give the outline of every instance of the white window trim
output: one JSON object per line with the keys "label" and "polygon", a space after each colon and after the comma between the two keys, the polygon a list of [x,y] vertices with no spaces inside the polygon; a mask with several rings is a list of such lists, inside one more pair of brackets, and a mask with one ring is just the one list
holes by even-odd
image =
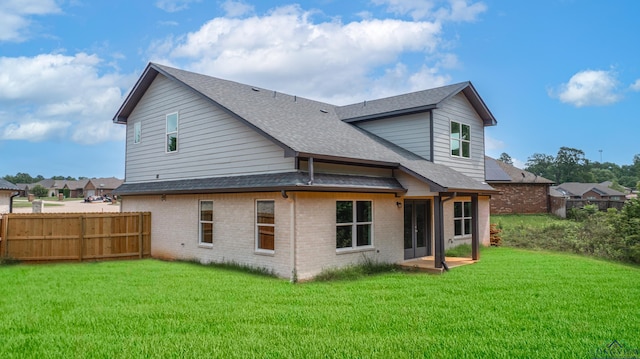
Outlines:
{"label": "white window trim", "polygon": [[[449,127],[449,156],[458,159],[463,159],[470,160],[472,157],[471,144],[472,142],[471,137],[472,139],[471,132],[471,126],[462,122],[450,120]],[[458,156],[452,154],[451,142],[453,139],[451,135],[451,124],[454,123],[458,123],[460,127],[460,134],[462,138],[462,135],[462,126],[464,125],[469,127],[469,132],[470,140],[461,140],[463,139],[461,138],[456,140],[460,141],[460,155],[456,155]],[[468,142],[469,144],[469,157],[466,157],[462,156],[462,142]]]}
{"label": "white window trim", "polygon": [[202,241],[202,223],[211,223],[213,228],[214,224],[214,218],[210,221],[203,221],[201,217],[202,203],[203,202],[211,202],[213,208],[214,202],[213,200],[199,200],[198,203],[198,246],[200,247],[211,248],[213,247],[213,232],[212,235],[212,243],[207,243]]}
{"label": "white window trim", "polygon": [[[255,199],[254,212],[255,234],[254,246],[254,250],[256,254],[262,254],[271,255],[275,254],[276,241],[275,230],[275,199]],[[258,202],[272,202],[274,207],[274,223],[272,224],[258,223]],[[259,229],[261,226],[268,227],[274,227],[274,250],[259,248]]]}
{"label": "white window trim", "polygon": [[135,144],[139,144],[141,141],[141,122],[139,121],[134,123],[134,127],[133,142]]}
{"label": "white window trim", "polygon": [[[453,232],[454,230],[453,237],[455,239],[467,239],[472,237],[473,223],[473,218],[471,214],[467,215],[464,211],[464,204],[466,203],[470,203],[472,202],[467,200],[463,200],[461,201],[455,201],[453,205],[453,209],[454,213],[453,218],[454,223]],[[457,220],[461,220],[462,222],[462,228],[463,234],[461,235],[455,235],[455,221]],[[462,217],[455,217],[455,203],[462,203]],[[471,233],[467,234],[464,234],[465,230],[465,220],[469,218],[472,222],[472,228],[470,229]]]}
{"label": "white window trim", "polygon": [[[336,254],[370,251],[375,249],[374,240],[375,236],[374,229],[374,201],[370,199],[359,199],[355,200],[351,199],[338,199],[334,205],[335,206],[337,202],[353,202],[352,213],[353,222],[349,223],[335,223],[335,227],[334,234],[336,234],[337,228],[339,226],[345,226],[352,225],[352,240],[351,247],[336,248]],[[371,244],[362,246],[357,246],[357,224],[370,224],[371,240]],[[357,202],[371,202],[371,221],[367,222],[357,222]],[[334,237],[334,246],[338,238]]]}
{"label": "white window trim", "polygon": [[[165,119],[165,137],[164,139],[165,153],[177,153],[179,149],[179,140],[178,142],[179,134],[179,127],[180,119],[179,112],[174,112],[166,114]],[[168,148],[168,144],[167,142],[169,134],[173,134],[171,133],[175,133],[176,139],[176,147],[175,151],[169,151]],[[168,132],[168,117],[173,115],[176,115],[176,131],[172,132]]]}

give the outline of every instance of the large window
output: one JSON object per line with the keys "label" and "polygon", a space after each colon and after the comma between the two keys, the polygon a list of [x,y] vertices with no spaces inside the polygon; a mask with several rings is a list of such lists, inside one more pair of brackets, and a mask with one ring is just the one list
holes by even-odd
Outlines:
{"label": "large window", "polygon": [[454,156],[468,158],[470,157],[470,126],[456,122],[451,121],[451,126],[450,140],[451,148],[451,155]]}
{"label": "large window", "polygon": [[371,246],[373,237],[372,228],[372,201],[336,201],[336,249],[349,248],[354,248],[366,246]]}
{"label": "large window", "polygon": [[471,235],[472,231],[472,219],[471,202],[466,201],[462,202],[454,202],[454,236],[459,237]]}
{"label": "large window", "polygon": [[260,200],[256,202],[256,249],[258,250],[275,251],[275,203],[271,200]]}
{"label": "large window", "polygon": [[178,147],[178,113],[174,113],[166,115],[166,152],[173,152],[177,151]]}
{"label": "large window", "polygon": [[206,201],[202,200],[204,201],[200,201],[199,212],[199,244],[213,244],[213,201]]}
{"label": "large window", "polygon": [[141,139],[141,122],[136,122],[134,125],[134,142],[135,144],[140,143]]}

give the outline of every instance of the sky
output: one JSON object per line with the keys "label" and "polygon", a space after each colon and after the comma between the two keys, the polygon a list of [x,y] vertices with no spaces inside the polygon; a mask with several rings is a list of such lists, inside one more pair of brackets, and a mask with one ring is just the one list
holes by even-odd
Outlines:
{"label": "sky", "polygon": [[561,146],[582,150],[590,161],[632,164],[634,154],[640,154],[640,42],[639,0],[551,0],[529,1],[493,0],[310,0],[306,1],[246,0],[0,0],[0,176],[27,173],[33,176],[112,177],[124,178],[125,126],[113,124],[112,118],[149,61],[338,105],[363,101],[470,80],[499,123],[486,129],[486,154],[496,158],[507,152],[521,169],[534,153],[556,155]]}

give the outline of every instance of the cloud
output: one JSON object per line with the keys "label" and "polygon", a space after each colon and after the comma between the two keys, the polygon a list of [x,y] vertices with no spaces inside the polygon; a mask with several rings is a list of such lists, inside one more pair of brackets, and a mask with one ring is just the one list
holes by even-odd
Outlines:
{"label": "cloud", "polygon": [[33,23],[31,19],[34,16],[40,16],[52,14],[58,14],[62,12],[55,0],[2,0],[0,3],[0,42],[20,42],[24,41],[30,37],[28,29]]}
{"label": "cloud", "polygon": [[159,0],[155,2],[156,7],[157,7],[164,11],[172,13],[172,12],[176,12],[188,9],[191,3],[197,3],[202,0]]}
{"label": "cloud", "polygon": [[244,15],[254,13],[254,6],[245,3],[241,1],[226,0],[221,6],[225,12],[227,17],[239,17]]}
{"label": "cloud", "polygon": [[640,79],[637,79],[631,86],[630,84],[630,89],[633,91],[640,91]]}
{"label": "cloud", "polygon": [[415,20],[423,20],[427,19],[439,21],[455,21],[459,22],[466,21],[475,21],[479,15],[487,10],[487,6],[482,2],[470,3],[466,0],[448,0],[448,6],[436,7],[435,1],[431,0],[371,0],[375,5],[386,6],[388,12],[398,15],[409,16]]}
{"label": "cloud", "polygon": [[[273,9],[263,15],[254,15],[243,19],[219,17],[209,21],[196,31],[181,36],[169,37],[156,42],[149,48],[150,58],[154,61],[224,78],[337,104],[361,101],[383,93],[391,94],[443,85],[451,79],[441,73],[441,69],[458,65],[456,56],[443,50],[445,41],[441,21],[411,21],[389,18],[384,19],[366,18],[359,21],[344,23],[337,19],[314,21],[315,11],[306,11],[296,4]],[[413,68],[408,67],[402,57],[415,55],[424,57],[422,63]]]}
{"label": "cloud", "polygon": [[58,138],[68,138],[77,143],[95,143],[123,138],[121,131],[109,121],[125,97],[120,89],[130,87],[136,78],[113,73],[101,74],[101,60],[95,55],[80,53],[73,56],[58,54],[44,54],[33,57],[0,57],[0,105],[5,113],[12,113],[11,117],[0,118],[0,139],[24,139],[32,141],[39,141]]}
{"label": "cloud", "polygon": [[571,77],[568,83],[560,85],[557,91],[552,90],[548,91],[550,96],[559,98],[561,102],[573,105],[577,107],[592,106],[600,106],[609,105],[618,102],[622,97],[618,92],[618,82],[616,75],[613,71],[595,70],[586,70],[577,73]]}

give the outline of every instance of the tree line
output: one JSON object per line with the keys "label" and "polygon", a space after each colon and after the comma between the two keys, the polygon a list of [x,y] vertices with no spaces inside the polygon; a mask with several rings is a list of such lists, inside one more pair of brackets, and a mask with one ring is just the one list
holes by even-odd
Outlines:
{"label": "tree line", "polygon": [[[539,153],[535,153],[528,158],[524,170],[554,181],[557,184],[568,182],[599,183],[610,181],[613,183],[612,188],[622,190],[622,186],[633,189],[640,189],[640,154],[634,154],[632,165],[624,165],[620,166],[611,162],[603,162],[591,161],[585,158],[585,154],[582,150],[568,147],[561,147],[555,156]],[[511,157],[506,153],[502,153],[498,160],[513,165]]]}
{"label": "tree line", "polygon": [[[17,185],[19,183],[24,184],[30,184],[39,182],[46,179],[42,175],[38,175],[34,177],[27,173],[18,172],[15,176],[10,175],[6,175],[2,178],[10,182]],[[69,176],[54,176],[49,179],[58,180],[65,180],[74,181],[79,180],[88,179],[88,177],[84,177],[82,176],[77,178]]]}

